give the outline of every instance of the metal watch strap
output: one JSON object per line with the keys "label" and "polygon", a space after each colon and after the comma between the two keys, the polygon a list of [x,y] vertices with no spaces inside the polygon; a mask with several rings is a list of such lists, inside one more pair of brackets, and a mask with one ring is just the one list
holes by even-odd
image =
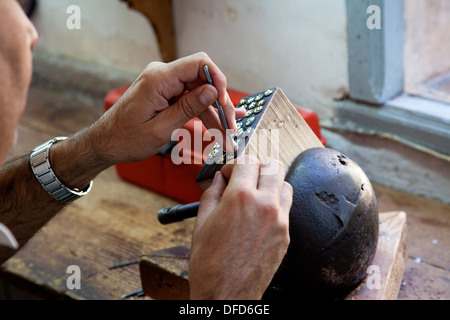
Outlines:
{"label": "metal watch strap", "polygon": [[67,137],[57,137],[35,148],[30,155],[30,163],[32,170],[42,187],[55,199],[62,202],[71,202],[83,196],[89,192],[92,187],[93,182],[91,181],[88,187],[84,190],[80,191],[76,189],[72,190],[63,185],[54,173],[49,160],[50,150],[51,146],[59,141],[67,139]]}

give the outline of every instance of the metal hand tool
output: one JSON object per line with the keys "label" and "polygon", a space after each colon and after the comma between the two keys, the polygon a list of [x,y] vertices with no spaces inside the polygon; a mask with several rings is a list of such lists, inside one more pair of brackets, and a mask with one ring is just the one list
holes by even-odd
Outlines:
{"label": "metal hand tool", "polygon": [[[215,103],[219,113],[220,117],[225,129],[228,138],[235,152],[237,151],[238,147],[233,138],[229,130],[229,126],[222,107],[218,100],[217,99]],[[210,74],[209,69],[207,65],[206,64],[203,68],[205,74],[208,82],[210,85],[214,86],[212,78]]]}

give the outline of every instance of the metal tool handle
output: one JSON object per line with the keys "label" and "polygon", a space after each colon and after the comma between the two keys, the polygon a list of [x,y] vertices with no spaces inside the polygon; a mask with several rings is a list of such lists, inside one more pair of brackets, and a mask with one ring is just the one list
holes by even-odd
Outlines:
{"label": "metal tool handle", "polygon": [[175,222],[179,222],[189,218],[196,217],[197,215],[200,203],[196,202],[197,203],[193,203],[184,205],[178,205],[171,207],[162,209],[158,211],[158,219],[161,224],[165,225],[170,224]]}
{"label": "metal tool handle", "polygon": [[[222,105],[220,104],[218,100],[217,99],[215,103],[217,108],[218,109],[220,118],[224,126],[225,131],[228,139],[235,152],[237,151],[238,147],[230,133],[230,128],[227,121]],[[208,82],[211,86],[214,86],[212,78],[210,74],[209,69],[207,65],[206,64],[203,68],[205,74]]]}

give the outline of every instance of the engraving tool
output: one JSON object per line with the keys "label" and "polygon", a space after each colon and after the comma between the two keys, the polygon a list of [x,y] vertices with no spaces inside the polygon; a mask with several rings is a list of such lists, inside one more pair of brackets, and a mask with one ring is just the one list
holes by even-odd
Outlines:
{"label": "engraving tool", "polygon": [[[234,141],[230,133],[230,130],[222,107],[218,100],[216,100],[215,103],[217,108],[219,112],[220,117],[225,129],[228,138],[235,152],[238,150],[238,146]],[[212,78],[210,74],[209,69],[207,65],[206,64],[203,68],[205,74],[208,82],[211,86],[214,86]]]}

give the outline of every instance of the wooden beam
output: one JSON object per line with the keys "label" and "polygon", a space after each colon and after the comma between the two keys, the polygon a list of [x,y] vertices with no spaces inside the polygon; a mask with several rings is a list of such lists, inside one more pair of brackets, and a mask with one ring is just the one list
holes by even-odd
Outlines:
{"label": "wooden beam", "polygon": [[175,31],[172,7],[172,3],[171,0],[120,0],[128,3],[129,7],[138,11],[144,14],[150,22],[154,29],[158,40],[159,47],[163,61],[168,62],[175,60],[177,57],[176,50]]}

